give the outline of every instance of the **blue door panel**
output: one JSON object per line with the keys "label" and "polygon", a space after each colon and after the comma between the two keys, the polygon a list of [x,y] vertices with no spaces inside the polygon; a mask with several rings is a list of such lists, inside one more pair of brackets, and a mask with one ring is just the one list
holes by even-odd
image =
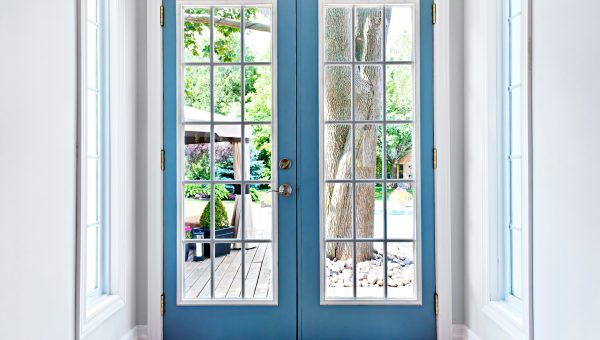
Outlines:
{"label": "blue door panel", "polygon": [[319,163],[319,121],[318,36],[318,0],[304,0],[299,3],[299,35],[298,80],[299,84],[298,101],[298,112],[299,122],[298,131],[300,160],[298,177],[301,190],[299,201],[299,247],[300,251],[299,282],[299,335],[305,339],[354,339],[361,338],[390,339],[436,339],[436,322],[434,312],[435,275],[434,258],[434,181],[432,164],[433,134],[433,30],[431,22],[433,0],[421,0],[420,5],[420,109],[421,138],[422,252],[422,306],[320,306],[319,209]]}
{"label": "blue door panel", "polygon": [[[279,197],[279,209],[285,212],[279,220],[278,261],[273,264],[278,266],[279,275],[278,290],[278,306],[176,306],[176,261],[177,255],[176,216],[177,212],[176,201],[177,184],[176,173],[176,135],[177,131],[176,110],[176,74],[178,66],[176,60],[176,4],[174,0],[165,0],[165,23],[163,33],[164,73],[164,142],[165,156],[164,189],[164,278],[165,312],[163,324],[164,339],[291,339],[296,337],[297,322],[296,293],[296,198],[295,194],[288,198]],[[296,46],[295,42],[296,30],[296,5],[294,0],[278,0],[278,78],[277,82],[278,102],[278,129],[280,136],[278,146],[278,158],[287,157],[296,165]],[[296,183],[295,167],[278,173],[280,183],[288,183],[295,187]]]}

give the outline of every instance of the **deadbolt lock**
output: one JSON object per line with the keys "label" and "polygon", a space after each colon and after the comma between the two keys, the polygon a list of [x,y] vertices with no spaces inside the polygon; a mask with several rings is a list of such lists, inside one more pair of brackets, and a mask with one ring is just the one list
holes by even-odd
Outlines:
{"label": "deadbolt lock", "polygon": [[292,162],[287,158],[282,158],[279,162],[279,168],[283,170],[287,170],[287,169],[291,168]]}

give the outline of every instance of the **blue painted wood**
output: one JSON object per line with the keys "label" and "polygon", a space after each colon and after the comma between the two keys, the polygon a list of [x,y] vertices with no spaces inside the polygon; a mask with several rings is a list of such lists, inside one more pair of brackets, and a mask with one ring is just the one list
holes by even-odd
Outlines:
{"label": "blue painted wood", "polygon": [[321,306],[319,282],[319,210],[318,199],[319,195],[318,118],[319,107],[318,58],[318,0],[301,0],[299,4],[298,69],[299,165],[298,183],[301,189],[299,200],[299,222],[298,239],[300,252],[299,269],[299,336],[305,339],[348,339],[363,338],[386,339],[436,339],[436,324],[434,312],[435,275],[434,260],[434,181],[432,165],[433,131],[433,28],[431,22],[433,0],[420,0],[421,42],[420,97],[421,113],[421,131],[422,253],[422,306]]}
{"label": "blue painted wood", "polygon": [[165,227],[164,287],[166,302],[166,312],[164,320],[164,339],[290,339],[299,337],[307,339],[369,338],[392,339],[435,339],[436,334],[433,298],[435,289],[433,172],[431,161],[431,151],[433,147],[433,32],[431,24],[431,0],[421,0],[421,92],[422,226],[423,306],[319,306],[319,227],[318,185],[319,181],[318,134],[318,0],[279,0],[278,21],[278,126],[280,133],[278,156],[290,158],[297,167],[279,173],[281,183],[298,184],[297,198],[280,198],[279,239],[279,305],[275,307],[236,307],[222,306],[200,307],[179,307],[175,305],[176,271],[176,180],[175,176],[176,118],[175,0],[165,0],[164,57],[166,170],[164,175]]}
{"label": "blue painted wood", "polygon": [[[176,13],[175,0],[165,0],[165,23],[163,33],[164,73],[164,146],[166,154],[166,166],[164,174],[164,288],[166,308],[163,327],[164,339],[290,339],[296,337],[297,321],[296,310],[296,260],[297,256],[296,239],[296,194],[288,198],[279,197],[279,207],[280,211],[279,226],[278,268],[279,272],[279,306],[176,306],[176,254],[177,250],[176,227],[176,189],[178,184],[176,178],[176,70]],[[297,164],[296,151],[296,7],[295,0],[278,0],[278,128],[279,134],[278,157],[289,157],[293,164]],[[279,183],[288,183],[296,188],[296,166],[288,170],[279,172]]]}

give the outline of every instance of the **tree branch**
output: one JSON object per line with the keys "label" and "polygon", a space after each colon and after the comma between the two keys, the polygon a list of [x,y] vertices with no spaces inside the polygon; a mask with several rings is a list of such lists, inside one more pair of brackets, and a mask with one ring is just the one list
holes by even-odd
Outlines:
{"label": "tree branch", "polygon": [[[215,26],[219,25],[234,28],[240,29],[241,25],[241,21],[232,19],[219,17],[214,17],[214,22]],[[210,15],[200,14],[186,14],[185,21],[195,23],[210,24]],[[270,25],[266,24],[249,21],[246,21],[246,28],[248,29],[265,32],[270,32],[271,30]]]}

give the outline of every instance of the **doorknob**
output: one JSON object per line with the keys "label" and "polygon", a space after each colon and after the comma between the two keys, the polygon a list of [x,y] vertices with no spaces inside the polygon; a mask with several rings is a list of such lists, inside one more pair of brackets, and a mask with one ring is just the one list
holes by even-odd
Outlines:
{"label": "doorknob", "polygon": [[285,197],[287,197],[291,196],[292,192],[292,188],[291,185],[287,184],[281,184],[278,189],[279,190],[271,190],[271,192],[276,192],[281,195]]}

